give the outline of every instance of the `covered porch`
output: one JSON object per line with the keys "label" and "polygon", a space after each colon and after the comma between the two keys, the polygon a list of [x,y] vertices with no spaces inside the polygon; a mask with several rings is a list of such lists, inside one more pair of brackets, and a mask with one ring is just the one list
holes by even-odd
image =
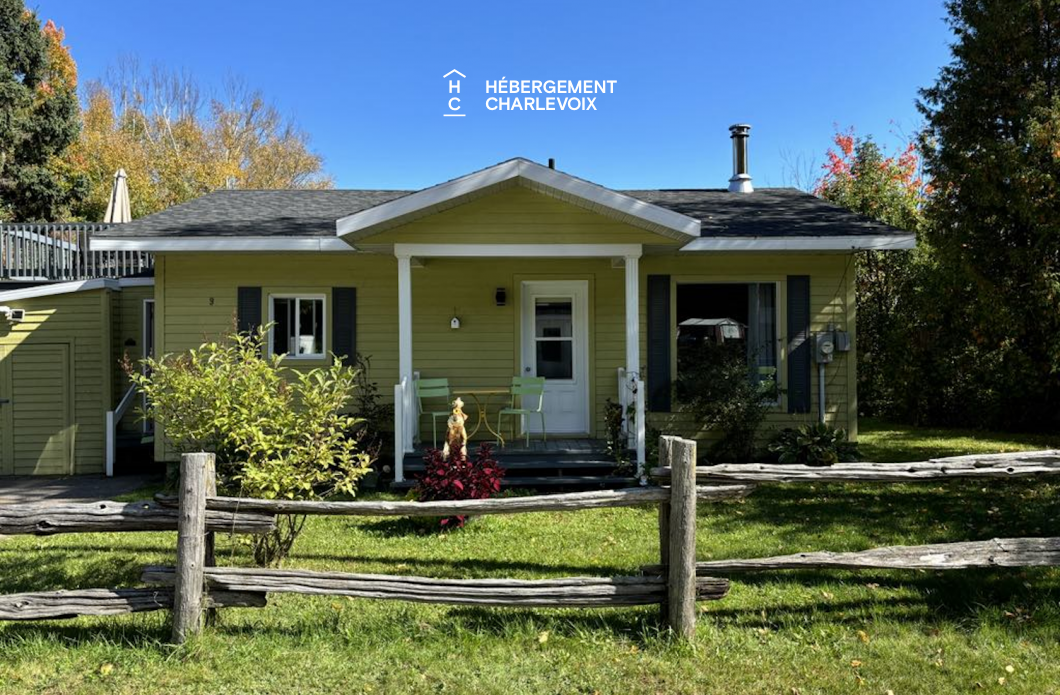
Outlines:
{"label": "covered porch", "polygon": [[[447,411],[453,397],[464,400],[473,449],[480,442],[496,442],[495,454],[516,484],[577,484],[592,476],[614,484],[631,480],[613,475],[615,462],[606,452],[606,402],[616,402],[626,411],[624,438],[639,477],[645,458],[645,393],[640,375],[641,326],[639,261],[643,250],[640,244],[424,244],[398,243],[393,246],[397,264],[399,382],[395,386],[395,479],[399,484],[422,468],[423,450],[443,443],[446,417],[432,414]],[[497,418],[500,410],[513,405],[510,389],[513,377],[545,377],[542,397],[516,397],[514,405],[542,413]],[[437,384],[444,378],[448,397],[421,398],[418,382]]]}

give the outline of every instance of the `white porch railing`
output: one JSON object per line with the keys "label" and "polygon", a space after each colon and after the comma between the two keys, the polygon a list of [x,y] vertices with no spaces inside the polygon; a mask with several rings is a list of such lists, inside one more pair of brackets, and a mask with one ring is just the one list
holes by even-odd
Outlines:
{"label": "white porch railing", "polygon": [[105,463],[105,472],[107,477],[113,477],[116,457],[117,426],[134,400],[137,390],[134,384],[126,391],[116,409],[106,412],[106,440]]}
{"label": "white porch railing", "polygon": [[419,416],[416,398],[414,396],[414,379],[411,383],[407,377],[394,386],[394,414],[395,420],[394,437],[395,481],[400,482],[404,481],[404,454],[414,451],[414,443],[418,428]]}
{"label": "white porch railing", "polygon": [[[629,374],[625,368],[620,367],[617,371],[617,383],[619,399],[623,414],[622,426],[627,438],[627,446],[636,451],[637,471],[638,477],[643,477],[646,458],[646,419],[645,387],[643,381],[639,379],[637,374]],[[631,420],[633,424],[632,429],[630,425]],[[632,418],[629,416],[632,409]]]}

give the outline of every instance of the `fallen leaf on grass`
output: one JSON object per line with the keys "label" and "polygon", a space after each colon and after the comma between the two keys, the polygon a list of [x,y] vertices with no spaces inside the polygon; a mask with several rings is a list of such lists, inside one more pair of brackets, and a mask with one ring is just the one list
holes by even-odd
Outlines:
{"label": "fallen leaf on grass", "polygon": [[858,660],[859,659],[855,659],[850,662],[851,663],[851,667],[855,668],[859,668],[862,664],[862,661]]}
{"label": "fallen leaf on grass", "polygon": [[112,673],[114,668],[113,664],[109,663],[106,663],[100,666],[99,671],[102,676],[108,676]]}
{"label": "fallen leaf on grass", "polygon": [[549,637],[549,631],[542,631],[538,636],[538,640],[539,644],[544,644],[548,641]]}
{"label": "fallen leaf on grass", "polygon": [[1010,674],[1014,673],[1015,669],[1013,665],[1010,664],[1005,666],[1005,671]]}
{"label": "fallen leaf on grass", "polygon": [[856,634],[861,642],[865,643],[869,643],[871,638],[864,630],[858,630]]}

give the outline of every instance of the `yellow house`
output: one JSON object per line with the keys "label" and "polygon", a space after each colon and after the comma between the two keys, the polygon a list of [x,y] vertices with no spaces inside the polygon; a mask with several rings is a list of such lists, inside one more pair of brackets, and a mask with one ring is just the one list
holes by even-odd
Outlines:
{"label": "yellow house", "polygon": [[[643,465],[648,428],[689,435],[702,435],[671,397],[681,346],[695,343],[706,325],[714,336],[743,341],[760,377],[776,379],[782,391],[767,420],[776,427],[822,418],[857,435],[854,254],[859,250],[912,248],[914,236],[866,219],[794,189],[753,189],[739,157],[737,167],[728,189],[612,190],[526,159],[513,159],[419,191],[354,190],[218,191],[154,215],[105,230],[92,238],[92,249],[155,253],[155,343],[160,354],[187,350],[237,323],[241,329],[272,323],[268,350],[286,354],[289,364],[308,367],[358,353],[371,357],[371,376],[395,402],[395,479],[402,482],[417,459],[416,449],[435,438],[430,412],[446,405],[421,403],[416,384],[445,378],[450,394],[467,400],[475,424],[477,403],[485,407],[485,426],[475,437],[506,440],[499,457],[525,455],[517,446],[528,432],[536,451],[573,454],[606,436],[606,402],[620,402],[631,414],[627,436],[637,461]],[[510,404],[504,393],[516,376],[545,376],[544,397],[521,404],[544,414],[513,418],[517,436],[495,431],[497,409]],[[737,152],[745,146],[746,130],[733,129]],[[155,455],[168,456],[159,440]]]}

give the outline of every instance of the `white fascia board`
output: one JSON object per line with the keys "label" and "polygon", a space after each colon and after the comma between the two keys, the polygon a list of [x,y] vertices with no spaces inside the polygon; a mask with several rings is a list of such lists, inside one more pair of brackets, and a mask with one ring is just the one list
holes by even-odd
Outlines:
{"label": "white fascia board", "polygon": [[102,238],[91,238],[90,249],[94,251],[132,251],[165,252],[201,251],[214,252],[276,251],[333,252],[353,252],[357,250],[341,239],[327,237],[323,238],[269,237],[209,237],[187,238],[147,238],[142,237],[126,239]]}
{"label": "white fascia board", "polygon": [[869,250],[906,250],[916,248],[916,238],[914,234],[876,236],[860,235],[816,237],[706,237],[695,240],[681,248],[681,252],[713,252],[736,251],[772,252],[789,251],[846,251]]}
{"label": "white fascia board", "polygon": [[527,160],[520,159],[504,162],[483,170],[422,190],[339,219],[336,224],[336,234],[340,237],[380,225],[510,180],[520,178],[641,220],[649,224],[691,237],[699,236],[701,224],[699,220],[597,185]]}
{"label": "white fascia board", "polygon": [[95,278],[97,279],[40,285],[24,289],[10,290],[0,292],[0,302],[11,301],[102,289],[120,290],[121,287],[118,280],[107,278]]}
{"label": "white fascia board", "polygon": [[433,243],[396,243],[394,247],[394,256],[401,258],[543,258],[639,258],[642,254],[642,246],[638,244],[455,244]]}
{"label": "white fascia board", "polygon": [[130,278],[119,278],[118,283],[121,288],[132,287],[152,287],[155,285],[155,281],[153,277],[132,277]]}

